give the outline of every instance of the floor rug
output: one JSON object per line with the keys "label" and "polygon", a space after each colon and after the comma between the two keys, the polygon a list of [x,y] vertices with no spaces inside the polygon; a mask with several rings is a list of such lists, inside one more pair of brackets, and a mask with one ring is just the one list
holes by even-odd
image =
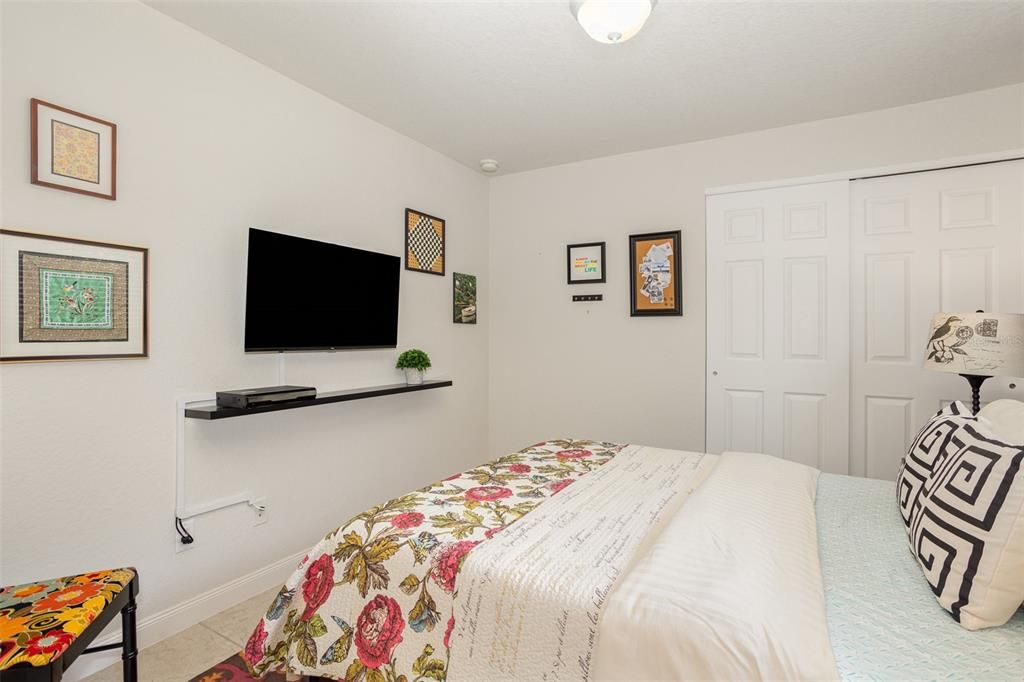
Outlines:
{"label": "floor rug", "polygon": [[[261,680],[252,676],[248,673],[246,665],[240,654],[236,654],[208,670],[191,679],[190,682],[244,682]],[[283,674],[271,673],[262,678],[262,682],[285,682],[286,678]],[[305,682],[309,679],[304,676],[299,679]]]}

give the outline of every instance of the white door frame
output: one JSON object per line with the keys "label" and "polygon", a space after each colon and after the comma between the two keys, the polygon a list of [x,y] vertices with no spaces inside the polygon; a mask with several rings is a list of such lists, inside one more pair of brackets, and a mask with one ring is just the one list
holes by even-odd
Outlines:
{"label": "white door frame", "polygon": [[713,187],[705,189],[705,195],[712,195],[835,181],[862,179],[895,174],[920,172],[1004,161],[1024,159],[1024,147],[1007,150],[973,155],[935,159],[928,161],[913,162],[818,175]]}
{"label": "white door frame", "polygon": [[[705,188],[705,196],[715,195],[829,182],[840,180],[850,181],[892,175],[949,169],[959,167],[1018,160],[1024,160],[1024,148],[1014,148],[1000,151],[903,163],[816,175],[727,185]],[[708,406],[707,351],[705,357],[705,413]],[[708,441],[708,423],[706,413],[704,431],[706,450]],[[708,241],[705,237],[705,263],[708,257]],[[705,305],[705,336],[707,336],[707,305]],[[707,272],[705,272],[705,297],[708,291]],[[709,347],[708,339],[705,338],[705,349]],[[707,230],[707,217],[705,217],[705,234]]]}

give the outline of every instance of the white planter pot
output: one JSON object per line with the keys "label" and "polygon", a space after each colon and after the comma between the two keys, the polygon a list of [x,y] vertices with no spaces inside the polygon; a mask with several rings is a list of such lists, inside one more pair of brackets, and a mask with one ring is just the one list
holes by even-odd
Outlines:
{"label": "white planter pot", "polygon": [[423,383],[424,379],[424,373],[423,371],[410,368],[405,368],[406,381],[407,385],[419,385]]}

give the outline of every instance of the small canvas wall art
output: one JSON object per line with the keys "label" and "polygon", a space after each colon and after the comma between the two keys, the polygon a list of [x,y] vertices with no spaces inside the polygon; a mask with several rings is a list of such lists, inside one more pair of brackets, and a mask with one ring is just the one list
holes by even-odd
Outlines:
{"label": "small canvas wall art", "polygon": [[405,236],[405,269],[443,276],[445,272],[445,223],[443,219],[410,209],[406,209]]}
{"label": "small canvas wall art", "polygon": [[606,283],[605,268],[605,242],[596,242],[594,243],[572,244],[567,246],[567,284]]}
{"label": "small canvas wall art", "polygon": [[0,361],[13,361],[130,357],[145,357],[147,353],[146,271],[148,251],[142,248],[0,230]]}
{"label": "small canvas wall art", "polygon": [[630,256],[631,316],[649,316],[682,315],[680,231],[630,235]]}
{"label": "small canvas wall art", "polygon": [[477,276],[454,272],[453,283],[453,322],[457,324],[476,324],[478,311],[477,304]]}
{"label": "small canvas wall art", "polygon": [[117,126],[113,123],[36,99],[31,99],[31,180],[33,184],[114,200],[116,196],[116,140]]}

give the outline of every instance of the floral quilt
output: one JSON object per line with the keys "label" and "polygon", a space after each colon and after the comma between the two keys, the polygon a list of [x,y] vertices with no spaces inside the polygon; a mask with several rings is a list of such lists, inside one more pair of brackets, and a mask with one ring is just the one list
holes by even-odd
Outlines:
{"label": "floral quilt", "polygon": [[449,659],[449,639],[454,626],[453,600],[460,568],[472,550],[584,475],[612,459],[625,446],[611,443],[563,439],[539,443],[367,510],[326,536],[304,559],[280,591],[247,642],[243,655],[253,674],[262,676],[271,671],[284,671],[356,682],[416,682],[446,679]]}

